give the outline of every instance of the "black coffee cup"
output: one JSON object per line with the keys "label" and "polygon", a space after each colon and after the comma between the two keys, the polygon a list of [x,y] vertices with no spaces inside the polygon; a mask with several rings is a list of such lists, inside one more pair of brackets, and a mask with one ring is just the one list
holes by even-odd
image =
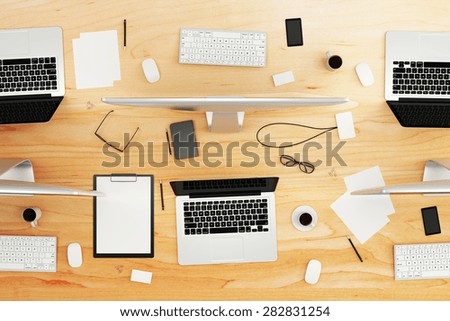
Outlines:
{"label": "black coffee cup", "polygon": [[38,225],[38,221],[42,214],[40,209],[36,207],[30,207],[25,209],[24,208],[22,215],[23,220],[30,223],[32,226],[33,227],[37,227]]}
{"label": "black coffee cup", "polygon": [[305,205],[303,205],[298,207],[293,211],[292,216],[292,223],[296,229],[304,232],[312,229],[317,225],[318,219],[317,213],[315,211],[312,207]]}
{"label": "black coffee cup", "polygon": [[338,69],[342,66],[343,62],[343,61],[341,57],[337,55],[333,55],[328,51],[326,52],[327,60],[327,68],[332,71]]}

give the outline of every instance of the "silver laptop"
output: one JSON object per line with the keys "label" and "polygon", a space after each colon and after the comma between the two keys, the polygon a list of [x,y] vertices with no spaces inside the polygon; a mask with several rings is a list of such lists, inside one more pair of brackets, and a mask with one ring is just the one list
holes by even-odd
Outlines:
{"label": "silver laptop", "polygon": [[425,32],[393,31],[386,33],[385,90],[386,102],[401,125],[407,127],[425,127],[450,128],[450,32]]}
{"label": "silver laptop", "polygon": [[256,262],[276,261],[277,257],[275,202],[274,192],[278,181],[278,177],[267,177],[263,178],[248,178],[209,180],[185,181],[170,182],[176,197],[176,208],[178,259],[179,264],[185,265]]}
{"label": "silver laptop", "polygon": [[0,124],[46,122],[50,120],[63,99],[65,93],[64,70],[63,41],[62,29],[58,27],[51,27],[47,28],[7,29],[0,30]]}

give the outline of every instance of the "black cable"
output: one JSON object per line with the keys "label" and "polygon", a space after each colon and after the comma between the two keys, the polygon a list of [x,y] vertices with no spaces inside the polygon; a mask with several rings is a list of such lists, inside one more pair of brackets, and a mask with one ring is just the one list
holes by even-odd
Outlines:
{"label": "black cable", "polygon": [[[333,127],[329,127],[323,128],[304,125],[300,124],[285,122],[273,122],[275,123],[270,123],[263,126],[257,131],[256,135],[256,139],[262,146],[270,148],[286,148],[296,146],[305,143],[309,141],[330,131],[334,130],[338,128],[337,126]],[[260,132],[261,132],[264,128],[272,126],[276,126],[277,125],[285,125],[301,127],[310,129],[319,130],[323,130],[323,131],[316,135],[302,141],[301,141],[287,145],[276,146],[268,145],[261,141],[259,137]]]}

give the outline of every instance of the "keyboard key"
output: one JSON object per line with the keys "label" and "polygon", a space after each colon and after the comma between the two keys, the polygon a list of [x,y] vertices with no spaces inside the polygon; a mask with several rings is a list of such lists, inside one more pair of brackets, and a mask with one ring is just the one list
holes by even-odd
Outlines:
{"label": "keyboard key", "polygon": [[223,227],[221,228],[211,228],[210,231],[211,234],[233,233],[237,233],[238,232],[238,228],[236,227]]}
{"label": "keyboard key", "polygon": [[27,58],[22,58],[24,59],[4,59],[3,61],[3,65],[6,66],[13,65],[17,65],[30,64],[31,63],[31,59]]}
{"label": "keyboard key", "polygon": [[450,62],[424,62],[424,67],[435,68],[450,68]]}

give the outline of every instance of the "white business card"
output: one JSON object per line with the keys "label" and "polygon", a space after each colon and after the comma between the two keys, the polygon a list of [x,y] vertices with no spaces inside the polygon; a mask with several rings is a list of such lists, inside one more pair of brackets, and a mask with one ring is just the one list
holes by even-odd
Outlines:
{"label": "white business card", "polygon": [[285,84],[290,83],[295,81],[293,72],[292,71],[288,71],[282,73],[276,74],[272,76],[274,83],[275,86],[277,87]]}
{"label": "white business card", "polygon": [[336,119],[338,130],[339,138],[342,140],[356,137],[353,119],[352,114],[352,112],[346,112],[342,113],[336,114]]}
{"label": "white business card", "polygon": [[135,270],[133,269],[131,273],[131,281],[136,282],[151,284],[152,278],[152,272],[143,271],[139,270]]}

